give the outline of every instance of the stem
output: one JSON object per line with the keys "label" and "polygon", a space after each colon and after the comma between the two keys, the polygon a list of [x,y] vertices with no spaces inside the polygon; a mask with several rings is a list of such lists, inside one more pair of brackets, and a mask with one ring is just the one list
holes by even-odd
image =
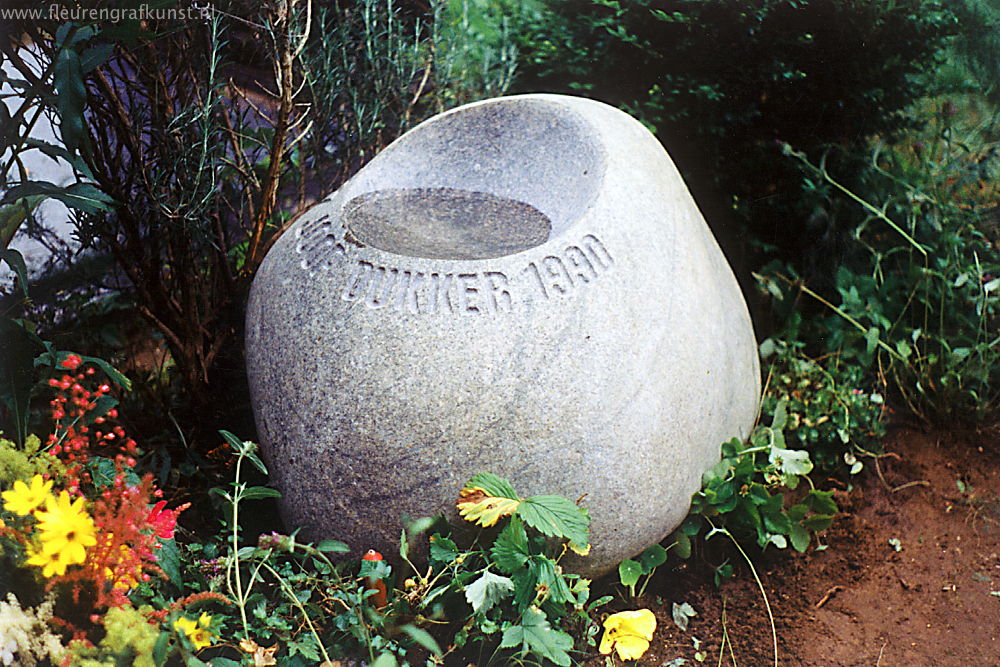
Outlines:
{"label": "stem", "polygon": [[278,572],[268,565],[265,559],[260,562],[275,578],[285,594],[294,605],[298,608],[316,641],[325,661],[324,664],[333,664],[310,617],[301,602]]}
{"label": "stem", "polygon": [[[246,598],[243,593],[239,562],[238,506],[241,495],[242,488],[234,488],[233,507],[232,536],[233,564],[236,580],[236,596],[244,632],[244,639],[250,639],[249,630],[245,607]],[[240,479],[241,467],[244,456],[242,451],[237,460],[235,477],[237,481]],[[248,584],[252,585],[252,579]]]}
{"label": "stem", "polygon": [[774,666],[778,667],[778,648],[776,630],[773,614],[766,593],[765,589],[753,563],[734,536],[726,528],[716,528],[709,519],[709,524],[712,525],[712,529],[706,536],[706,541],[717,533],[728,536],[747,563],[755,579],[763,598],[769,619],[773,642],[774,658]]}
{"label": "stem", "polygon": [[[797,283],[780,274],[775,274],[775,276],[786,282],[789,286],[798,287],[801,291],[814,298],[832,310],[858,329],[861,332],[866,334],[867,330],[864,326],[841,309],[820,295],[801,283]],[[880,339],[876,343],[889,354],[905,364],[906,360],[897,352]],[[755,278],[763,278],[759,274],[753,273]]]}

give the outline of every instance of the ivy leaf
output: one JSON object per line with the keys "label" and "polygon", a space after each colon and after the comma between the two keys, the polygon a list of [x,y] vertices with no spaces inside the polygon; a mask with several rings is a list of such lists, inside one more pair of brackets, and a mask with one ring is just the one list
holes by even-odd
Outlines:
{"label": "ivy leaf", "polygon": [[590,531],[589,526],[590,520],[587,511],[563,496],[551,495],[540,495],[525,499],[517,509],[517,515],[523,519],[526,524],[545,535],[553,537],[564,538],[569,541],[569,546],[575,553],[585,556],[590,552],[589,537]]}
{"label": "ivy leaf", "polygon": [[476,613],[487,611],[500,601],[511,594],[514,590],[514,582],[509,578],[493,574],[489,570],[485,570],[480,578],[465,588],[465,595],[466,599]]}
{"label": "ivy leaf", "polygon": [[573,638],[566,633],[552,628],[542,611],[536,607],[529,607],[523,615],[520,624],[511,626],[505,629],[501,643],[501,648],[513,648],[520,645],[522,654],[530,652],[538,657],[549,660],[562,667],[567,667],[572,663],[567,651],[573,648]]}
{"label": "ivy leaf", "polygon": [[491,473],[478,473],[466,484],[460,492],[457,506],[461,517],[483,527],[495,526],[500,517],[512,515],[522,502],[509,482]]}
{"label": "ivy leaf", "polygon": [[497,537],[491,550],[492,560],[502,572],[510,574],[524,567],[529,557],[527,535],[522,522],[515,516]]}

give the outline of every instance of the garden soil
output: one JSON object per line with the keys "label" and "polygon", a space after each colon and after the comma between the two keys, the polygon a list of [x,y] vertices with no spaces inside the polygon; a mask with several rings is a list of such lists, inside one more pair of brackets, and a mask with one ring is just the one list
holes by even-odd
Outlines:
{"label": "garden soil", "polygon": [[[865,471],[853,480],[853,488],[831,479],[819,486],[840,489],[836,494],[842,513],[822,538],[827,548],[802,554],[769,550],[756,564],[774,614],[780,666],[943,666],[1000,666],[1000,427],[977,432],[927,432],[898,428],[884,440],[886,455],[877,463],[867,458]],[[657,615],[658,627],[650,651],[633,664],[655,666],[739,665],[753,667],[775,664],[771,628],[761,593],[747,566],[737,567],[737,575],[715,587],[712,566],[728,558],[735,566],[742,560],[737,551],[719,549],[718,553],[697,554],[681,566],[660,568],[637,605],[621,598],[621,593],[604,611],[648,607]],[[671,620],[672,605],[687,602],[697,613],[684,632]],[[584,663],[589,667],[606,664],[602,657]],[[721,535],[711,542],[725,542]]]}

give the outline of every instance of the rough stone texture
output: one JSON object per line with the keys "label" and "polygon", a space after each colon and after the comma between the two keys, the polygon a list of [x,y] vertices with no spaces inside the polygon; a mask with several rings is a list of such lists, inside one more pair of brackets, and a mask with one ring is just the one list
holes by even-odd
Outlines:
{"label": "rough stone texture", "polygon": [[486,470],[507,477],[522,494],[555,493],[582,500],[592,515],[592,554],[570,565],[579,571],[600,574],[664,537],[684,518],[703,471],[717,461],[722,441],[749,433],[761,391],[755,342],[746,307],[733,275],[667,154],[651,134],[625,113],[596,101],[555,95],[530,95],[491,100],[462,107],[429,120],[397,140],[333,195],[302,216],[273,246],[256,277],[248,306],[247,363],[259,433],[289,526],[305,526],[308,537],[343,539],[359,553],[369,548],[395,553],[402,514],[415,517],[453,510],[459,488],[475,473]]}

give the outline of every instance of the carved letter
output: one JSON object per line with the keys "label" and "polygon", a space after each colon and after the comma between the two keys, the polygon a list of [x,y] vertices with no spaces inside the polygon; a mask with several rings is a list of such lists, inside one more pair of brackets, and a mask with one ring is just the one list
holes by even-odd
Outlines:
{"label": "carved letter", "polygon": [[365,302],[366,307],[374,309],[378,309],[383,308],[390,304],[392,292],[394,286],[399,272],[396,268],[387,269],[386,267],[379,266],[376,270],[380,273],[370,281]]}
{"label": "carved letter", "polygon": [[407,270],[403,273],[408,277],[405,285],[401,279],[397,297],[396,310],[399,312],[409,312],[413,314],[419,314],[420,312],[417,296],[417,292],[424,280],[425,275],[421,272],[415,272]]}
{"label": "carved letter", "polygon": [[494,312],[510,312],[512,309],[512,297],[509,289],[507,276],[501,272],[484,272],[484,276],[490,289],[488,302],[490,310]]}
{"label": "carved letter", "polygon": [[371,279],[371,274],[374,267],[370,263],[363,261],[358,261],[356,267],[342,293],[341,298],[346,301],[356,302],[366,291],[367,286]]}
{"label": "carved letter", "polygon": [[433,304],[429,310],[430,313],[443,312],[447,307],[447,312],[453,312],[453,308],[449,292],[451,285],[453,275],[449,273],[448,274],[430,273],[431,283],[431,297],[430,302]]}
{"label": "carved letter", "polygon": [[459,310],[466,312],[480,312],[480,307],[473,301],[480,292],[479,278],[478,274],[460,274],[457,276],[460,282],[460,289],[458,294],[459,302]]}

